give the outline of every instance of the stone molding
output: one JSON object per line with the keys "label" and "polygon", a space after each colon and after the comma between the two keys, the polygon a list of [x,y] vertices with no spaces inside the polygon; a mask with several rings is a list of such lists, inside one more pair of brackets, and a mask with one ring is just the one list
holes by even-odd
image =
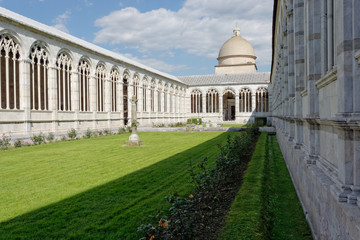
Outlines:
{"label": "stone molding", "polygon": [[307,89],[303,90],[301,93],[300,91],[300,96],[303,97],[307,96],[308,94],[308,90]]}
{"label": "stone molding", "polygon": [[337,80],[337,67],[334,67],[325,75],[317,81],[315,82],[315,86],[319,89],[323,88],[324,87]]}

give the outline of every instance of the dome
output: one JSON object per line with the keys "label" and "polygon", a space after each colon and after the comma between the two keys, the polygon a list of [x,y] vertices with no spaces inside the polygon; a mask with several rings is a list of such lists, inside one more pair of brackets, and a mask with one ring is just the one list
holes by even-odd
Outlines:
{"label": "dome", "polygon": [[240,29],[236,28],[232,37],[225,42],[220,49],[218,58],[222,58],[223,57],[244,55],[247,56],[255,56],[254,50],[251,44],[245,39],[240,36]]}
{"label": "dome", "polygon": [[233,36],[224,43],[221,48],[217,59],[219,64],[215,66],[215,74],[226,74],[243,73],[256,72],[257,70],[256,64],[255,62],[256,58],[254,50],[251,44],[245,39],[240,36],[240,32],[239,28],[235,28],[233,32]]}

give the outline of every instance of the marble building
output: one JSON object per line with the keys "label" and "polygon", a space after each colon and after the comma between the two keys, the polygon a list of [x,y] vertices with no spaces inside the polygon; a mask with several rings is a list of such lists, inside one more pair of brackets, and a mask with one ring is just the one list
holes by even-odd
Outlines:
{"label": "marble building", "polygon": [[271,87],[272,99],[271,104],[273,125],[276,127],[277,137],[296,189],[313,232],[314,239],[334,239],[353,240],[360,239],[360,76],[360,4],[360,0],[276,0],[274,6],[273,39],[273,57],[271,79]]}
{"label": "marble building", "polygon": [[14,139],[30,137],[35,134],[51,132],[60,135],[73,128],[80,132],[103,129],[116,130],[131,122],[130,116],[131,108],[128,100],[134,95],[138,98],[137,109],[138,120],[142,126],[150,126],[155,123],[165,123],[186,122],[187,118],[198,117],[204,120],[219,123],[226,121],[237,123],[253,122],[256,116],[266,119],[269,115],[269,95],[268,91],[269,73],[256,73],[255,54],[251,44],[241,37],[239,29],[235,29],[233,36],[221,48],[216,69],[217,75],[181,77],[172,76],[131,60],[119,54],[110,51],[0,7],[0,132],[8,134]]}

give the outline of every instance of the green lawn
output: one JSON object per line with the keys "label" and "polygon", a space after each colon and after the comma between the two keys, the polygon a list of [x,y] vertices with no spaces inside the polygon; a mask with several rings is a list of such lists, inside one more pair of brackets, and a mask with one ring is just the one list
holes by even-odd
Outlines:
{"label": "green lawn", "polygon": [[225,143],[227,134],[240,134],[236,133],[202,132],[197,133],[170,132],[172,133],[139,133],[145,145],[141,147],[124,147],[128,134],[56,143],[37,146],[27,147],[0,152],[0,239],[134,239],[138,238],[136,229],[149,214],[154,214],[154,209],[168,208],[165,197],[170,189],[175,189],[182,195],[189,193],[192,188],[187,170],[187,164],[190,159],[200,159],[204,156],[214,157],[218,152],[217,144]]}
{"label": "green lawn", "polygon": [[289,239],[294,240],[311,240],[312,238],[310,229],[305,219],[303,211],[290,177],[284,160],[275,136],[268,136],[266,133],[262,133],[259,139],[255,150],[244,177],[243,183],[232,205],[222,232],[218,240],[226,240],[233,239],[246,240],[260,240],[264,239],[285,240]]}

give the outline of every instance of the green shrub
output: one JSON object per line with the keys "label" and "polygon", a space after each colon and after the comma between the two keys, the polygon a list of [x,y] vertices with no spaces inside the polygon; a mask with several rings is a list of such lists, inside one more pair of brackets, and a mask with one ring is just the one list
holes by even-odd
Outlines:
{"label": "green shrub", "polygon": [[68,130],[68,135],[69,139],[75,139],[77,137],[77,133],[75,129],[73,127],[69,132]]}
{"label": "green shrub", "polygon": [[187,124],[189,124],[202,125],[202,119],[200,118],[189,118],[191,119],[187,119]]}
{"label": "green shrub", "polygon": [[14,143],[14,147],[16,148],[18,148],[22,147],[22,141],[18,139],[18,141],[17,139]]}
{"label": "green shrub", "polygon": [[91,137],[93,134],[91,130],[89,129],[88,128],[83,137],[86,138],[91,138]]}
{"label": "green shrub", "polygon": [[0,139],[0,150],[7,150],[10,145],[11,138],[3,133],[2,137]]}
{"label": "green shrub", "polygon": [[119,128],[117,133],[120,134],[122,134],[126,132],[125,128]]}
{"label": "green shrub", "polygon": [[54,133],[50,132],[49,132],[47,137],[46,138],[47,141],[50,142],[54,141],[55,138]]}
{"label": "green shrub", "polygon": [[111,130],[107,129],[104,130],[104,135],[109,136],[107,135],[112,135],[112,134]]}
{"label": "green shrub", "polygon": [[31,137],[31,139],[34,145],[39,145],[43,143],[45,143],[45,138],[41,132],[39,135],[35,135]]}

